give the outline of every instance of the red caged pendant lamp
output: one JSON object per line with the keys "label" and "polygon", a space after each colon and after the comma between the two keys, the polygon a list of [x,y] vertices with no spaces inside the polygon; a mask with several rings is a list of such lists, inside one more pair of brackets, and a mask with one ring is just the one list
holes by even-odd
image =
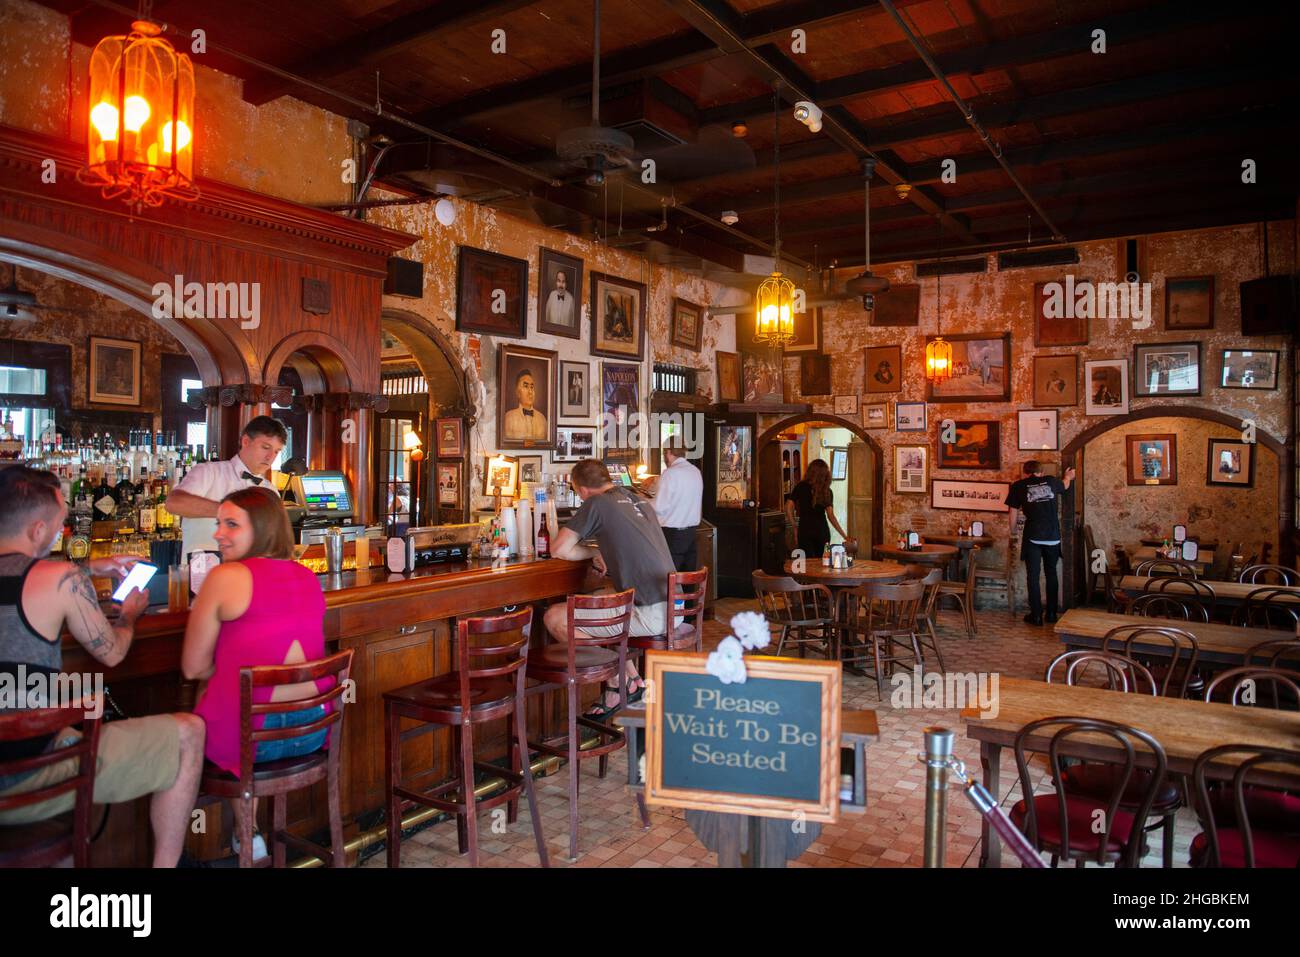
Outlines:
{"label": "red caged pendant lamp", "polygon": [[925,357],[925,373],[928,380],[934,385],[951,378],[953,369],[952,347],[942,336],[941,270],[942,248],[942,222],[939,226],[939,253],[936,274],[936,337],[926,344]]}
{"label": "red caged pendant lamp", "polygon": [[137,208],[160,206],[167,197],[190,202],[200,195],[193,182],[194,122],[194,75],[191,61],[160,36],[161,27],[145,19],[134,21],[130,35],[105,37],[94,48],[90,60],[87,163],[76,175],[84,185],[99,186],[104,199],[120,199]]}

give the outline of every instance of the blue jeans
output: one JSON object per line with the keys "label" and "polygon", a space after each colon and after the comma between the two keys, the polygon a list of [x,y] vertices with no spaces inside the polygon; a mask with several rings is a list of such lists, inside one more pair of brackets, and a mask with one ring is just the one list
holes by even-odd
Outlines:
{"label": "blue jeans", "polygon": [[[325,743],[328,732],[324,729],[304,736],[279,740],[259,742],[254,762],[266,762],[305,755],[320,749]],[[324,705],[295,711],[264,715],[264,730],[268,730],[307,725],[320,718],[325,714]]]}
{"label": "blue jeans", "polygon": [[1039,575],[1041,570],[1046,580],[1046,610],[1048,615],[1054,615],[1058,613],[1059,582],[1057,572],[1057,564],[1061,559],[1061,545],[1040,545],[1025,539],[1022,544],[1021,554],[1026,566],[1026,587],[1031,616],[1038,618],[1043,615],[1042,599],[1039,588]]}

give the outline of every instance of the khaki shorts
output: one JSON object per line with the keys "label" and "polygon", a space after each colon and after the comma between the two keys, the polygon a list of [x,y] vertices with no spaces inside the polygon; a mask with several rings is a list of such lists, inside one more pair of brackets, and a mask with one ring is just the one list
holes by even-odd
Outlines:
{"label": "khaki shorts", "polygon": [[[634,605],[629,625],[629,635],[636,637],[663,635],[666,627],[668,605],[666,601],[652,605]],[[580,621],[587,619],[604,619],[610,617],[616,609],[575,609],[575,620]],[[613,637],[619,633],[619,627],[612,625],[581,628],[593,637]]]}
{"label": "khaki shorts", "polygon": [[[176,782],[180,761],[179,724],[171,715],[156,715],[107,723],[101,726],[94,786],[94,802],[101,804],[120,803],[169,788]],[[44,802],[0,812],[0,825],[21,825],[49,818],[72,810],[75,803],[75,790]],[[0,792],[0,797],[25,793],[68,780],[77,774],[78,760],[70,759],[41,769],[10,788]],[[59,733],[56,742],[68,743],[80,737],[80,732],[70,728]]]}

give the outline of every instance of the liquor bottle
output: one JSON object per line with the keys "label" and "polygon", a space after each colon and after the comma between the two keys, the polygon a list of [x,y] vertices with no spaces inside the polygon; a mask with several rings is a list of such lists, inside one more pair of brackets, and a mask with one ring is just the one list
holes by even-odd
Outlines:
{"label": "liquor bottle", "polygon": [[156,520],[157,516],[156,505],[156,484],[150,482],[148,475],[144,475],[142,485],[143,491],[138,500],[139,504],[138,513],[138,529],[141,534],[152,536],[157,530]]}
{"label": "liquor bottle", "polygon": [[160,532],[166,533],[175,527],[175,518],[166,507],[166,501],[169,491],[165,472],[160,470],[156,484],[155,509],[155,524]]}
{"label": "liquor bottle", "polygon": [[115,518],[118,502],[113,489],[109,484],[107,470],[102,470],[101,475],[101,480],[94,493],[93,508],[93,521],[107,521]]}
{"label": "liquor bottle", "polygon": [[538,559],[546,559],[550,557],[549,550],[549,535],[546,515],[544,513],[541,518],[541,523],[536,538],[536,555]]}
{"label": "liquor bottle", "polygon": [[92,508],[90,497],[91,490],[87,487],[83,486],[76,497],[73,510],[75,534],[89,536],[93,519]]}
{"label": "liquor bottle", "polygon": [[138,527],[134,495],[134,486],[129,483],[123,493],[116,510],[116,520],[117,524],[116,533],[117,538],[125,539],[135,535]]}

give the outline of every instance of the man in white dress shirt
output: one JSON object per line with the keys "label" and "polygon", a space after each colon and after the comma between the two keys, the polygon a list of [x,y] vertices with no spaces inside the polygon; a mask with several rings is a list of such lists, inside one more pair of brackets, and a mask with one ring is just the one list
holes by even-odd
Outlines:
{"label": "man in white dress shirt", "polygon": [[555,288],[550,292],[545,307],[545,319],[548,324],[571,328],[575,325],[574,321],[576,304],[574,295],[567,287],[567,273],[562,269],[557,269],[555,276]]}
{"label": "man in white dress shirt", "polygon": [[182,519],[183,561],[195,550],[216,550],[214,537],[218,504],[230,492],[253,485],[265,485],[275,491],[269,480],[270,467],[287,442],[287,431],[280,421],[269,416],[257,416],[249,421],[242,431],[239,452],[229,460],[204,463],[194,466],[167,496],[167,509]]}
{"label": "man in white dress shirt", "polygon": [[700,471],[685,458],[680,437],[673,436],[665,441],[664,454],[667,466],[656,484],[653,505],[660,522],[675,566],[678,571],[694,571],[698,569],[696,530],[701,518],[703,480]]}

